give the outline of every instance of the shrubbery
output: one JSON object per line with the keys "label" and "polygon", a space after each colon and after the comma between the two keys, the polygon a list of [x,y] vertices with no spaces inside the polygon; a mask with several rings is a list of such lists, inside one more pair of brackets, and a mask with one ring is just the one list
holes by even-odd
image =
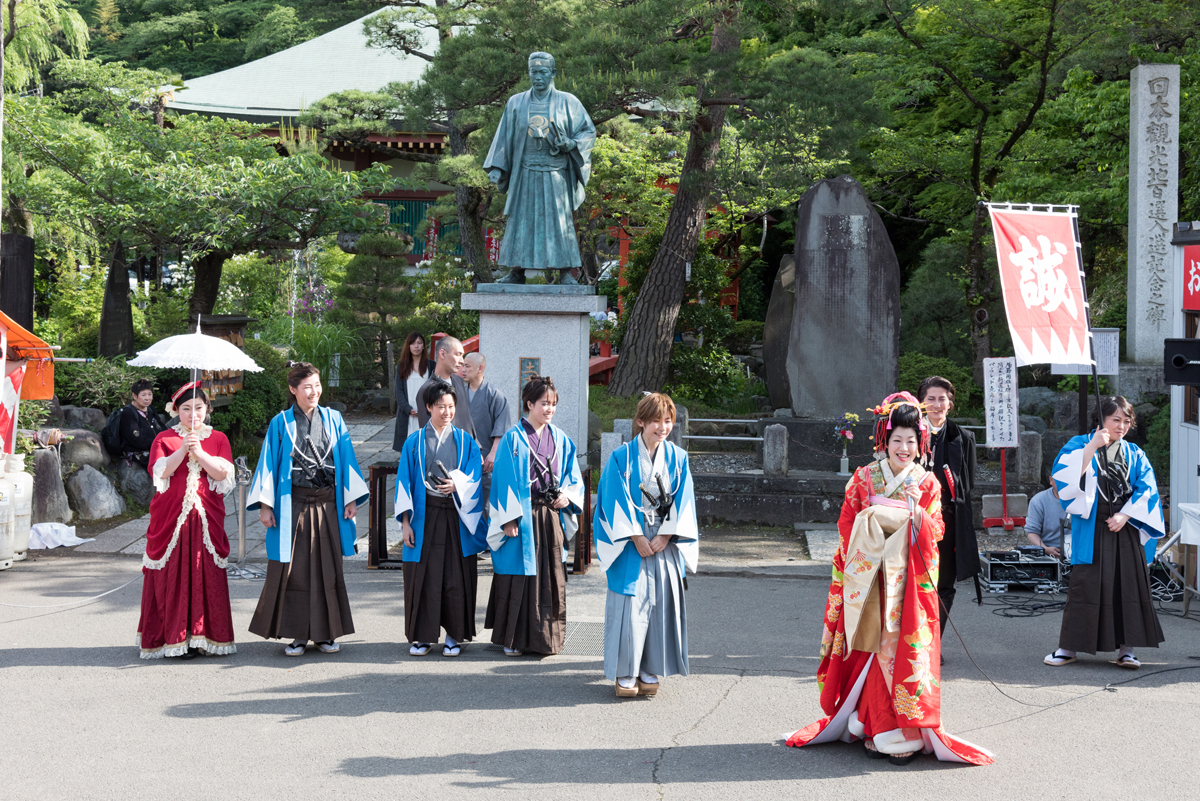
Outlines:
{"label": "shrubbery", "polygon": [[746,376],[746,367],[722,347],[709,345],[697,349],[678,345],[671,352],[671,377],[664,391],[673,396],[699,401],[707,405],[735,410],[740,401],[747,402],[762,386],[760,381]]}
{"label": "shrubbery", "polygon": [[938,375],[947,379],[955,386],[955,410],[963,411],[982,401],[982,393],[973,380],[970,368],[964,367],[947,358],[932,356],[920,353],[909,352],[901,355],[899,359],[899,389],[916,394],[921,382],[927,377]]}
{"label": "shrubbery", "polygon": [[213,410],[213,426],[224,432],[233,440],[259,435],[267,426],[272,417],[284,408],[287,401],[285,357],[267,343],[259,340],[247,339],[244,344],[244,350],[264,370],[259,373],[246,372],[243,376],[243,388],[233,395],[230,405]]}
{"label": "shrubbery", "polygon": [[131,401],[130,389],[135,380],[146,378],[155,381],[158,377],[154,369],[127,366],[124,356],[112,359],[99,358],[87,363],[59,363],[55,365],[55,390],[61,404],[99,408],[107,414]]}

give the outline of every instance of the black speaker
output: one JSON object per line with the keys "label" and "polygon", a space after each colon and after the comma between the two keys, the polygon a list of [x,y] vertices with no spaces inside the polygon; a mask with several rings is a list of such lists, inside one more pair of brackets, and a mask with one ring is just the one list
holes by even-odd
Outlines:
{"label": "black speaker", "polygon": [[1164,376],[1166,385],[1200,386],[1200,339],[1164,339]]}

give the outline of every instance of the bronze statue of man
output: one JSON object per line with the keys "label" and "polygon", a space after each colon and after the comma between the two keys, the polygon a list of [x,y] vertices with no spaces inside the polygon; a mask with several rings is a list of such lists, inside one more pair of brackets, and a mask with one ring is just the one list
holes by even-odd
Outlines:
{"label": "bronze statue of man", "polygon": [[507,196],[504,211],[508,219],[497,262],[511,270],[499,283],[525,284],[525,270],[560,270],[559,284],[577,284],[568,271],[582,266],[572,213],[582,204],[591,169],[590,156],[596,134],[591,118],[575,95],[554,89],[553,79],[556,73],[554,58],[547,52],[533,52],[527,62],[532,89],[509,98],[483,167],[491,179]]}

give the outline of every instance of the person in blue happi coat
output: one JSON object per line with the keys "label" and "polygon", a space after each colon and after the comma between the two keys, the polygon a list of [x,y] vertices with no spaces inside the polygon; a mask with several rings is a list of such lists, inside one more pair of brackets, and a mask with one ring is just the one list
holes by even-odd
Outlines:
{"label": "person in blue happi coat", "polygon": [[491,548],[494,577],[484,626],[492,629],[492,643],[502,645],[507,656],[519,656],[525,653],[555,654],[564,646],[566,622],[566,543],[574,537],[583,507],[584,486],[577,462],[575,445],[565,433],[551,423],[559,398],[550,376],[535,376],[526,383],[521,396],[524,418],[503,436],[495,459],[489,501],[488,544]]}
{"label": "person in blue happi coat", "polygon": [[1116,665],[1128,669],[1140,668],[1135,647],[1157,647],[1164,639],[1150,587],[1148,564],[1154,558],[1156,546],[1166,530],[1154,471],[1144,451],[1124,438],[1137,422],[1133,406],[1124,396],[1111,396],[1100,399],[1097,426],[1091,435],[1074,436],[1061,450],[1051,472],[1060,502],[1071,519],[1071,571],[1058,648],[1043,659],[1046,664],[1057,667],[1077,661],[1077,654],[1117,651]]}
{"label": "person in blue happi coat", "polygon": [[355,554],[357,506],[370,497],[356,457],[348,428],[339,412],[318,405],[322,390],[319,370],[308,362],[289,363],[288,384],[293,404],[271,420],[248,498],[247,510],[259,512],[259,520],[266,529],[267,575],[249,631],[268,639],[291,639],[284,652],[287,656],[301,656],[311,640],[323,654],[339,652],[338,638],[355,632],[343,572],[342,557]]}
{"label": "person in blue happi coat", "polygon": [[615,680],[616,696],[657,695],[661,677],[689,674],[685,593],[687,571],[696,571],[699,539],[693,484],[686,451],[667,440],[676,420],[675,405],[668,395],[651,392],[639,402],[635,419],[637,437],[613,451],[602,473],[593,525],[597,555],[607,575],[608,590],[605,611],[604,664],[606,679]]}
{"label": "person in blue happi coat", "polygon": [[446,632],[442,655],[450,658],[461,654],[461,644],[476,637],[475,615],[477,595],[477,554],[486,547],[482,524],[483,500],[481,492],[482,459],[474,437],[453,425],[459,398],[452,384],[437,379],[427,385],[419,401],[428,413],[428,423],[405,439],[397,469],[395,513],[403,534],[403,569],[406,636],[411,656],[425,656],[437,641],[443,628]]}

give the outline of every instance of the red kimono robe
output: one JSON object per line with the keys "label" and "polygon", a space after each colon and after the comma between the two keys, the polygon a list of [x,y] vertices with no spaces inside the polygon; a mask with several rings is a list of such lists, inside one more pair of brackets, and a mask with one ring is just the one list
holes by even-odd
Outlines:
{"label": "red kimono robe", "polygon": [[230,546],[224,528],[225,512],[224,495],[236,485],[230,445],[225,435],[205,425],[199,432],[202,449],[228,467],[227,477],[219,482],[212,480],[195,459],[187,457],[168,479],[163,476],[166,458],[183,446],[181,425],[158,434],[151,447],[149,469],[157,491],[150,504],[150,522],[143,564],[144,582],[138,636],[142,659],[184,655],[191,646],[212,655],[236,652],[226,570]]}
{"label": "red kimono robe", "polygon": [[[903,481],[893,477],[882,461],[859,468],[848,482],[839,521],[840,544],[834,560],[817,676],[822,709],[828,716],[790,735],[787,745],[798,746],[841,740],[848,742],[859,739],[848,730],[850,715],[856,711],[868,737],[900,727],[908,739],[923,739],[925,753],[935,753],[939,760],[990,764],[994,757],[985,750],[947,734],[942,727],[940,715],[940,635],[937,587],[938,543],[943,533],[940,506],[940,487],[934,476],[915,464],[911,470],[922,491],[919,506],[925,512],[915,543],[909,544],[906,567],[897,572],[892,597],[898,596],[899,637],[883,635],[880,654],[848,648],[843,610],[847,547],[858,515],[873,504],[894,505],[905,500]],[[850,561],[850,571],[861,571],[863,560],[857,551]],[[910,536],[905,530],[890,536]],[[883,586],[882,574],[875,579]]]}

